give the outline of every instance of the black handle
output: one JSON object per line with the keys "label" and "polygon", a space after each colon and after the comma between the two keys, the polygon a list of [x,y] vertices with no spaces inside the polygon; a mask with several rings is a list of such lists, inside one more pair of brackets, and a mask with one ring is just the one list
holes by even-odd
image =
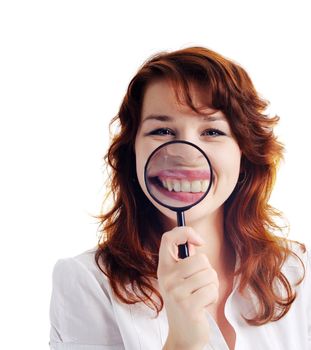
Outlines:
{"label": "black handle", "polygon": [[[190,256],[189,255],[188,244],[186,243],[184,244],[178,245],[178,257],[183,259]],[[185,226],[185,219],[184,212],[182,211],[177,211],[177,226]]]}

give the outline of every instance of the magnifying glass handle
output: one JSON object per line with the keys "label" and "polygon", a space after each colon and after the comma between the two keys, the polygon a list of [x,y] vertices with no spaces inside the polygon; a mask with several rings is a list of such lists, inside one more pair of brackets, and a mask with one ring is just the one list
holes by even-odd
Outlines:
{"label": "magnifying glass handle", "polygon": [[[190,256],[189,255],[188,244],[186,243],[184,244],[178,245],[178,257],[183,259]],[[177,211],[177,225],[180,226],[185,226],[185,220],[184,211]]]}

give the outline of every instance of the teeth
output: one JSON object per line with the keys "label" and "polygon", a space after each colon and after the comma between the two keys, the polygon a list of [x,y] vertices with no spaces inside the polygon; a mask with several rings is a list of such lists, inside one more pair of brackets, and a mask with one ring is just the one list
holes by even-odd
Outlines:
{"label": "teeth", "polygon": [[196,192],[201,192],[201,181],[197,180],[195,182],[194,180],[191,184],[191,192],[198,193]]}
{"label": "teeth", "polygon": [[167,180],[167,189],[170,191],[174,190],[173,189],[173,185],[171,181],[169,180]]}
{"label": "teeth", "polygon": [[166,180],[161,180],[163,187],[169,190],[170,191],[174,190],[176,192],[190,192],[195,193],[202,192],[206,192],[206,191],[208,187],[208,180],[193,180],[195,181],[181,180],[181,181],[174,179],[175,180],[168,179],[164,179]]}
{"label": "teeth", "polygon": [[202,182],[202,192],[206,192],[209,184],[208,180],[202,180],[201,184]]}
{"label": "teeth", "polygon": [[181,191],[184,192],[190,192],[191,190],[191,184],[190,182],[186,180],[182,180],[181,183]]}
{"label": "teeth", "polygon": [[173,188],[175,192],[180,192],[181,190],[181,183],[179,181],[175,180],[173,180]]}

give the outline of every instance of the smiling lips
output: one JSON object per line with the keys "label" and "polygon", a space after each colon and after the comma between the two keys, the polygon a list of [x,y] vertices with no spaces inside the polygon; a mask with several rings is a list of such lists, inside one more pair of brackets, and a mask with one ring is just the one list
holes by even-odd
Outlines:
{"label": "smiling lips", "polygon": [[169,169],[158,172],[156,176],[161,183],[164,188],[170,192],[175,191],[173,192],[196,193],[205,192],[207,191],[210,179],[210,172],[207,170],[182,170],[184,169],[174,170]]}

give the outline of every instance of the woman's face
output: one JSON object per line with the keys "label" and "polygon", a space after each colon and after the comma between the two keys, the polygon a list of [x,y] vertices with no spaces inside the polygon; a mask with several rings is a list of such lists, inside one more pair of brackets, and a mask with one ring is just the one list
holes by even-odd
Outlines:
{"label": "woman's face", "polygon": [[211,162],[214,176],[212,186],[207,196],[198,204],[187,211],[186,218],[188,223],[205,218],[220,209],[233,190],[237,182],[240,170],[241,151],[230,129],[229,124],[223,112],[213,110],[205,106],[201,100],[199,92],[192,86],[191,93],[194,105],[202,110],[199,115],[185,105],[178,104],[174,91],[167,81],[155,81],[148,86],[145,93],[142,108],[140,125],[138,129],[135,141],[136,169],[139,183],[144,193],[154,205],[169,219],[176,220],[176,214],[153,200],[147,191],[144,179],[144,168],[147,160],[152,151],[162,144],[172,140],[185,140],[193,143],[201,148],[207,155]]}

